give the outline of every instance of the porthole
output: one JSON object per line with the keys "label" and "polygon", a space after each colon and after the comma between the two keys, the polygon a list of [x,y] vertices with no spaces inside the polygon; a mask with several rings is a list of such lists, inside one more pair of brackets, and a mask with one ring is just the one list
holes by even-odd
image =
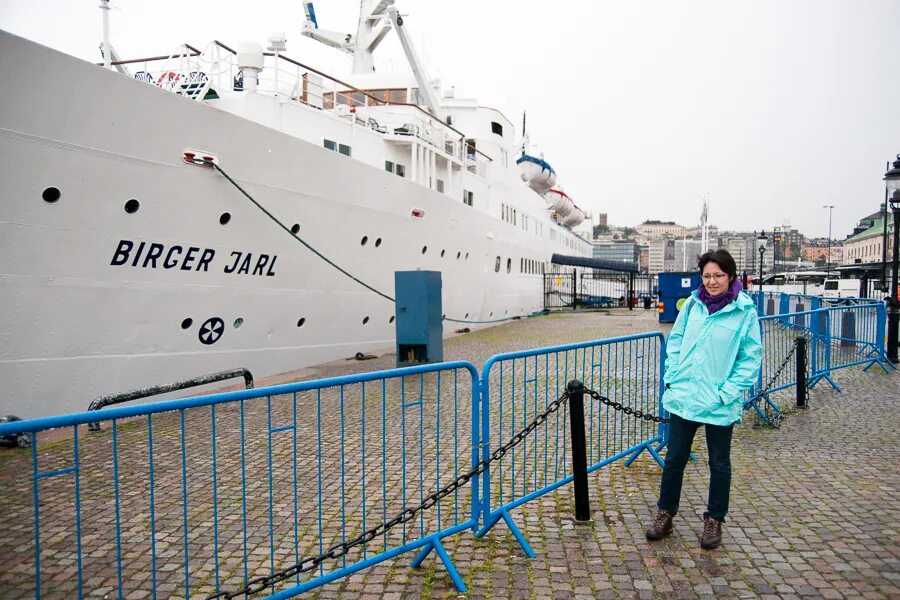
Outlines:
{"label": "porthole", "polygon": [[136,199],[130,199],[125,203],[124,208],[125,212],[129,214],[133,214],[137,212],[140,207],[140,202]]}
{"label": "porthole", "polygon": [[300,228],[299,224],[295,223],[291,228],[291,233],[295,235],[299,232]]}
{"label": "porthole", "polygon": [[497,255],[495,262],[495,272],[499,272],[500,271],[501,261],[501,257]]}
{"label": "porthole", "polygon": [[469,254],[467,251],[465,255],[465,260],[468,260],[469,256]]}
{"label": "porthole", "polygon": [[493,317],[493,313],[494,315],[493,310],[491,313],[490,311],[489,317]]}
{"label": "porthole", "polygon": [[237,329],[241,327],[244,321],[243,318],[237,317],[239,318],[236,318],[233,324],[234,328]]}
{"label": "porthole", "polygon": [[298,329],[304,325],[306,321],[305,317],[301,317],[298,321],[297,324]]}
{"label": "porthole", "polygon": [[440,255],[442,259],[445,255],[446,250],[444,249],[442,249]]}
{"label": "porthole", "polygon": [[380,237],[376,239],[375,243],[375,247],[380,247],[381,243],[382,243],[382,239]]}
{"label": "porthole", "polygon": [[230,213],[226,212],[221,214],[219,221],[221,225],[225,225],[229,223],[231,219],[231,217]]}
{"label": "porthole", "polygon": [[360,242],[360,243],[363,247],[368,242],[368,238],[367,236],[363,236]]}
{"label": "porthole", "polygon": [[467,319],[468,319],[469,315],[469,313],[466,313],[464,318]]}
{"label": "porthole", "polygon": [[43,200],[49,203],[54,203],[58,201],[61,197],[61,193],[59,189],[55,187],[48,187],[43,191],[42,196]]}
{"label": "porthole", "polygon": [[507,273],[511,273],[511,269],[512,263],[511,258],[508,258],[507,261]]}
{"label": "porthole", "polygon": [[395,320],[395,316],[392,315],[389,319],[389,324],[392,324],[394,321]]}
{"label": "porthole", "polygon": [[457,256],[456,257],[458,261],[461,257],[461,252],[457,252]]}
{"label": "porthole", "polygon": [[423,246],[421,252],[423,255],[426,254],[427,250],[427,246]]}
{"label": "porthole", "polygon": [[367,316],[363,318],[362,323],[364,325],[368,323],[369,321],[369,316]]}
{"label": "porthole", "polygon": [[182,321],[181,326],[181,328],[186,330],[187,329],[191,327],[192,323],[193,323],[192,318],[186,318]]}

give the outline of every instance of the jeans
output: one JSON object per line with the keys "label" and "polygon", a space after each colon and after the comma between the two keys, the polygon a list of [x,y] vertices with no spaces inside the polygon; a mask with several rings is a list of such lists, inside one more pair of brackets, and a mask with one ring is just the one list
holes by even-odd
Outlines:
{"label": "jeans", "polygon": [[698,428],[705,425],[707,446],[709,457],[710,479],[707,507],[704,518],[710,517],[723,522],[728,509],[731,477],[730,449],[733,430],[733,425],[720,426],[696,422],[684,419],[674,414],[670,414],[669,436],[658,504],[659,509],[666,510],[674,516],[678,512],[685,466],[688,460],[694,436]]}

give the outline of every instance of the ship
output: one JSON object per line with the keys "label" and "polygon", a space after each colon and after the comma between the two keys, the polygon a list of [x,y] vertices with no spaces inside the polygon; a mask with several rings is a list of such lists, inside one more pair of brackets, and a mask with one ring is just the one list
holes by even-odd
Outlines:
{"label": "ship", "polygon": [[[557,174],[543,158],[531,155],[526,138],[501,111],[443,89],[428,75],[393,0],[363,1],[356,35],[320,30],[312,4],[306,4],[302,34],[348,55],[353,67],[345,77],[333,77],[288,55],[283,37],[273,36],[268,45],[214,41],[142,59],[119,59],[105,34],[101,63],[91,63],[0,30],[0,72],[6,93],[0,107],[0,294],[0,379],[0,413],[30,418],[85,410],[94,398],[228,369],[247,368],[258,378],[392,346],[395,341],[394,275],[398,270],[440,271],[445,335],[460,327],[482,327],[543,309],[543,278],[553,255],[591,256],[590,236],[574,231],[585,216],[549,193]],[[376,73],[373,55],[382,38],[398,35],[411,73]]]}

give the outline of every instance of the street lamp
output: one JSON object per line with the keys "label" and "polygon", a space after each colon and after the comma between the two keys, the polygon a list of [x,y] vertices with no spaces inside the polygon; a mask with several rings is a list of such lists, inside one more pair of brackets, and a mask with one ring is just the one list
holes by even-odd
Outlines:
{"label": "street lamp", "polygon": [[834,206],[832,205],[823,205],[823,208],[829,209],[829,216],[828,239],[828,252],[826,260],[826,279],[830,274],[831,243],[832,229],[832,213]]}
{"label": "street lamp", "polygon": [[893,245],[891,298],[888,319],[888,334],[887,347],[888,359],[895,364],[900,362],[898,358],[898,325],[900,325],[900,298],[898,298],[898,266],[900,266],[900,153],[892,168],[885,174],[884,179],[893,219]]}
{"label": "street lamp", "polygon": [[760,233],[756,240],[757,250],[759,257],[759,291],[761,300],[759,305],[763,306],[762,297],[762,285],[764,256],[768,239],[767,238],[763,229]]}

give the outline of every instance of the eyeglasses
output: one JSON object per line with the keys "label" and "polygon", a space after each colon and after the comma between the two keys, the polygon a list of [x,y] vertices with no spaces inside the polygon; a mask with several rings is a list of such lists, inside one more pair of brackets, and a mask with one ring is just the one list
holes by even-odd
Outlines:
{"label": "eyeglasses", "polygon": [[723,273],[711,274],[713,275],[706,274],[702,275],[702,279],[704,282],[708,282],[713,279],[718,282],[729,276],[727,274]]}

